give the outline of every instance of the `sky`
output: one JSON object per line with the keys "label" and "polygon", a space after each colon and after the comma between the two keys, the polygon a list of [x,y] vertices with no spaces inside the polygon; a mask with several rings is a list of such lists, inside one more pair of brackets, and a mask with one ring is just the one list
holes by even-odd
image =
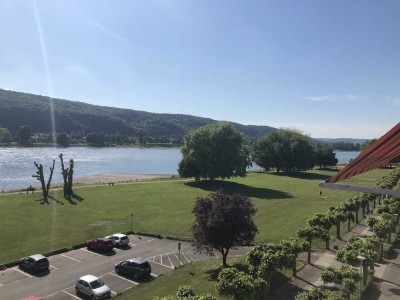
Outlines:
{"label": "sky", "polygon": [[297,128],[314,138],[379,138],[400,121],[400,0],[277,0],[273,1],[199,0],[118,0],[114,1],[96,0],[0,0],[0,34],[2,41],[0,48],[0,88],[101,105],[160,113],[180,113],[247,124]]}

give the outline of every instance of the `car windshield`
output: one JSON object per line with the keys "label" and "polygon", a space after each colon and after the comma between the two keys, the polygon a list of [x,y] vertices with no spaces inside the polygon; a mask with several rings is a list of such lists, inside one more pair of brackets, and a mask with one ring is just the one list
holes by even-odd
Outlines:
{"label": "car windshield", "polygon": [[122,239],[120,240],[127,240],[129,238],[125,236],[120,238]]}
{"label": "car windshield", "polygon": [[96,289],[105,285],[104,282],[102,282],[99,278],[98,280],[91,282],[90,285],[92,289]]}

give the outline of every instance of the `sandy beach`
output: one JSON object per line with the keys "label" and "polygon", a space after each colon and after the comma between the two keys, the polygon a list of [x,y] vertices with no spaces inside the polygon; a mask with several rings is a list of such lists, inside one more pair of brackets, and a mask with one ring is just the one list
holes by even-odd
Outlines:
{"label": "sandy beach", "polygon": [[[83,176],[74,178],[74,187],[86,186],[97,185],[107,185],[111,183],[115,184],[120,183],[138,182],[143,181],[155,179],[159,179],[170,178],[177,175],[167,174],[137,174],[115,173],[106,173],[102,174],[96,174]],[[27,187],[17,187],[13,188],[7,189],[2,190],[1,194],[16,193],[20,193],[26,191]],[[55,182],[51,184],[53,190],[54,189],[62,188],[63,184],[62,182]],[[39,192],[41,188],[38,184],[33,186]]]}
{"label": "sandy beach", "polygon": [[148,180],[160,178],[170,177],[173,175],[151,174],[135,174],[113,173],[106,173],[104,174],[96,174],[79,177],[74,179],[74,183],[78,185],[90,185],[114,182],[112,183],[130,182]]}

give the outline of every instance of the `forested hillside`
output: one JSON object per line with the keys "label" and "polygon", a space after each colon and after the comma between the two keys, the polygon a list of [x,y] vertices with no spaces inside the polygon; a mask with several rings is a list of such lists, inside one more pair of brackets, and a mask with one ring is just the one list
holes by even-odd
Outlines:
{"label": "forested hillside", "polygon": [[[190,130],[214,122],[216,120],[188,115],[176,114],[161,114],[125,109],[92,105],[80,102],[58,99],[53,99],[55,115],[55,120],[57,132],[64,132],[69,133],[75,131],[81,131],[85,133],[94,132],[101,132],[112,134],[118,132],[122,134],[129,135],[138,136],[141,129],[146,136],[165,136],[171,138],[180,138]],[[52,132],[51,125],[49,97],[17,92],[2,90],[0,88],[0,126],[8,128],[14,134],[20,126],[25,125],[31,126],[34,132]],[[258,138],[275,129],[268,126],[262,126],[244,125],[233,123],[236,129],[243,133],[251,139]]]}

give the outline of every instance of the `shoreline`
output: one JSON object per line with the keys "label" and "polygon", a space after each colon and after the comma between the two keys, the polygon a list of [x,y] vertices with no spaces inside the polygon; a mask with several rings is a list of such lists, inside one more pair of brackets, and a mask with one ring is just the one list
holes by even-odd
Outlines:
{"label": "shoreline", "polygon": [[[100,185],[120,183],[124,183],[146,181],[155,179],[174,178],[177,174],[140,174],[118,173],[99,173],[101,174],[96,174],[81,176],[74,179],[73,183],[74,187],[89,186],[96,185]],[[18,193],[26,192],[28,187],[14,187],[14,188],[1,189],[1,194]],[[51,189],[58,189],[63,187],[63,182],[56,182],[51,184]],[[41,185],[34,185],[33,188],[35,188],[35,192],[41,192]]]}

